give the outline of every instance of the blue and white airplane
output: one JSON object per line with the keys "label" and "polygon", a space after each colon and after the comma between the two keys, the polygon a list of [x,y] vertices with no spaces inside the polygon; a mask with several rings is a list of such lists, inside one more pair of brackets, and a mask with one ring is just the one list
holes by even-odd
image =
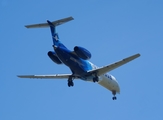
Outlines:
{"label": "blue and white airplane", "polygon": [[70,74],[62,74],[42,75],[18,75],[18,77],[23,78],[32,78],[51,79],[68,79],[68,85],[69,87],[74,86],[74,82],[72,82],[76,79],[80,79],[86,81],[91,81],[95,83],[96,82],[107,89],[111,91],[113,95],[113,100],[116,100],[116,93],[120,93],[120,88],[118,83],[115,77],[106,73],[114,69],[131,61],[140,56],[140,54],[136,54],[119,61],[102,67],[98,67],[89,61],[88,61],[91,57],[91,53],[86,49],[82,47],[78,46],[75,46],[73,51],[70,50],[65,47],[59,40],[58,34],[57,34],[55,29],[56,27],[57,26],[74,19],[71,17],[67,17],[69,18],[66,18],[51,22],[48,20],[47,19],[47,23],[36,24],[24,26],[27,28],[37,28],[50,27],[51,33],[52,34],[53,46],[54,51],[49,51],[48,54],[51,60],[57,64],[64,64],[69,67],[72,73]]}

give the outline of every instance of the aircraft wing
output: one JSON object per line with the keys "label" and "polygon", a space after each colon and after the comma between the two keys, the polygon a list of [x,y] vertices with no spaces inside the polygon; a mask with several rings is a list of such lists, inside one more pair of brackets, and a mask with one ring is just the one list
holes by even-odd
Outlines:
{"label": "aircraft wing", "polygon": [[87,72],[92,74],[93,73],[95,73],[99,76],[104,74],[114,69],[116,69],[116,68],[121,66],[139,57],[141,55],[139,54],[135,54],[135,55],[128,57],[122,60],[106,66],[104,66],[103,67],[93,70]]}
{"label": "aircraft wing", "polygon": [[33,78],[46,79],[68,79],[70,75],[71,76],[73,75],[69,74],[55,74],[53,75],[18,75],[18,77],[23,78]]}
{"label": "aircraft wing", "polygon": [[[100,68],[93,70],[88,71],[88,74],[97,73],[98,76],[102,75],[112,70],[116,69],[116,68],[121,66],[139,57],[141,55],[139,54],[135,54],[135,55],[128,57],[122,60],[106,66],[104,66]],[[31,78],[46,79],[67,79],[71,76],[73,75],[71,74],[55,74],[51,75],[18,75],[18,77],[23,78]],[[77,76],[72,76],[76,78],[74,79],[79,79],[79,77]]]}

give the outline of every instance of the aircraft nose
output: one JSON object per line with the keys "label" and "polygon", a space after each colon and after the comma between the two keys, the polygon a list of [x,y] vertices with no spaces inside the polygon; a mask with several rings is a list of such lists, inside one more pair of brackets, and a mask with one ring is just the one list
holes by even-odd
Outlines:
{"label": "aircraft nose", "polygon": [[117,91],[115,92],[120,94],[120,88],[119,84],[114,76],[111,75],[112,80],[114,85],[113,91]]}
{"label": "aircraft nose", "polygon": [[120,88],[119,84],[115,78],[113,79],[114,81],[116,94],[117,93],[121,94],[120,93]]}
{"label": "aircraft nose", "polygon": [[116,86],[116,92],[120,94],[120,88],[118,82],[116,80],[117,85]]}

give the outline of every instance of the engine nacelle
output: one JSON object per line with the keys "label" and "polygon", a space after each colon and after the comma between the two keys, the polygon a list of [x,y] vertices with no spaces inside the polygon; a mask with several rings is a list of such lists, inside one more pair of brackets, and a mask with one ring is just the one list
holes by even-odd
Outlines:
{"label": "engine nacelle", "polygon": [[51,60],[57,64],[62,64],[62,63],[58,58],[55,52],[50,51],[49,50],[48,55],[51,59]]}
{"label": "engine nacelle", "polygon": [[82,47],[76,46],[74,47],[74,51],[77,55],[77,56],[85,60],[87,60],[91,58],[91,53],[86,49]]}

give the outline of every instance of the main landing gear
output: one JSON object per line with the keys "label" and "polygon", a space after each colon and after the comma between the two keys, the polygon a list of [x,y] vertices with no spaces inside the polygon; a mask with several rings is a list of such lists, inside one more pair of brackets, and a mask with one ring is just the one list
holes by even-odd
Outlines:
{"label": "main landing gear", "polygon": [[99,81],[99,79],[97,75],[95,73],[95,78],[94,76],[93,81],[94,83]]}
{"label": "main landing gear", "polygon": [[68,82],[68,87],[74,86],[73,79],[72,77],[69,77]]}
{"label": "main landing gear", "polygon": [[118,99],[117,98],[115,95],[116,95],[116,91],[112,91],[112,93],[114,96],[111,98],[114,100]]}

